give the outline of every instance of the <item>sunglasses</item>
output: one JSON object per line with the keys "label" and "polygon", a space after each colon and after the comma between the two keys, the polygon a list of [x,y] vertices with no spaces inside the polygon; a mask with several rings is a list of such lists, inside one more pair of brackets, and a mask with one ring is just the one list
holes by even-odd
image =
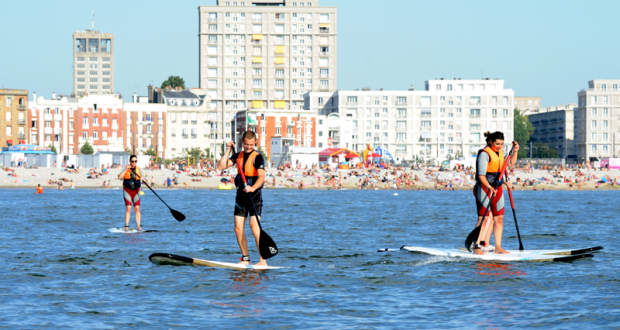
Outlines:
{"label": "sunglasses", "polygon": [[133,163],[137,163],[137,161],[135,160],[133,160],[129,162]]}

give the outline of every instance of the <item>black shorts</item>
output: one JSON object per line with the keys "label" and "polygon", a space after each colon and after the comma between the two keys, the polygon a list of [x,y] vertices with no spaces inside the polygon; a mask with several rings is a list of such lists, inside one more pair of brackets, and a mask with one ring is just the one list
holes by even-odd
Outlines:
{"label": "black shorts", "polygon": [[[250,215],[252,216],[255,215],[254,209],[251,204],[250,198],[247,193],[242,191],[237,191],[235,202],[234,216],[238,216],[246,218]],[[262,190],[258,189],[260,190],[251,193],[254,206],[259,217],[262,213],[262,203],[263,205],[262,196]]]}

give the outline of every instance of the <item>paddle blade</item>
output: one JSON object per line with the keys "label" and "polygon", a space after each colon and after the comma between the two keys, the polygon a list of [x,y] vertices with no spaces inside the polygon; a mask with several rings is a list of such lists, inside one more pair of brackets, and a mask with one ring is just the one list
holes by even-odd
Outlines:
{"label": "paddle blade", "polygon": [[277,245],[269,235],[261,229],[259,243],[259,253],[263,259],[268,259],[277,255],[279,251]]}
{"label": "paddle blade", "polygon": [[186,219],[185,215],[184,215],[178,211],[171,209],[170,208],[171,213],[176,220],[180,222]]}
{"label": "paddle blade", "polygon": [[471,251],[472,253],[474,245],[478,238],[480,234],[481,228],[483,226],[477,226],[467,237],[464,244],[470,253]]}

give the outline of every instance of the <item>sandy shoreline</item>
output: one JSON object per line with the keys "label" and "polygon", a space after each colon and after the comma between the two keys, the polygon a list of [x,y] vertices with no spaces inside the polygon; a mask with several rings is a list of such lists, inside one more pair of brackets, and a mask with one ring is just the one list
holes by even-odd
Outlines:
{"label": "sandy shoreline", "polygon": [[[60,168],[42,168],[36,169],[12,168],[17,177],[10,176],[4,169],[0,170],[0,188],[29,188],[34,190],[39,183],[46,189],[57,189],[57,185],[49,185],[49,180],[58,181],[62,178],[72,180],[76,189],[84,189],[103,188],[103,181],[110,181],[111,188],[122,188],[122,181],[117,178],[122,169],[109,169],[110,174],[103,175],[98,179],[87,179],[88,169],[82,169],[79,174],[70,173]],[[213,189],[217,190],[222,178],[230,178],[230,175],[226,176],[215,175],[214,170],[210,173],[212,177],[203,177],[201,182],[190,181],[197,178],[188,175],[197,171],[195,170],[177,173],[171,170],[143,170],[143,174],[148,178],[149,184],[154,177],[155,183],[154,189],[166,189],[164,183],[169,176],[172,180],[173,173],[179,175],[179,185],[172,188],[185,189],[185,182],[188,189]],[[514,184],[517,178],[531,180],[546,178],[551,180],[537,183],[536,190],[571,190],[569,184],[561,182],[546,170],[534,170],[532,174],[518,171],[509,178]],[[299,182],[303,182],[303,189],[317,189],[317,178],[313,176],[302,177],[303,170],[287,170],[280,176],[276,176],[276,189],[298,189]],[[469,190],[473,187],[468,184],[462,173],[450,172],[437,172],[443,180],[452,181],[453,188],[457,190]],[[582,190],[596,190],[595,183],[604,175],[608,175],[613,179],[620,178],[620,170],[606,171],[592,170],[583,172],[595,176],[599,179],[585,182]],[[428,178],[423,170],[407,170],[404,172],[419,176],[422,182],[415,182],[414,190],[435,190],[435,182]],[[382,170],[380,175],[372,174],[376,181],[375,187],[368,187],[367,190],[380,190],[389,189],[394,190],[391,180],[396,177],[390,174],[386,177],[391,181],[386,185],[380,181],[385,175],[386,171]],[[345,177],[341,187],[349,189],[358,189],[359,176],[349,176],[350,170],[340,170]],[[331,185],[326,185],[326,178],[335,172],[321,171],[317,172],[321,178],[321,189],[331,189]],[[265,189],[273,189],[272,182],[278,170],[267,170],[267,175]],[[600,190],[609,190],[620,189],[618,186],[606,185],[601,185]],[[534,190],[534,186],[526,186],[518,185],[516,190]],[[573,179],[576,171],[564,171],[563,174]],[[69,189],[71,182],[63,182],[63,189]],[[406,185],[402,184],[399,189],[404,190]],[[573,190],[577,190],[577,185],[573,184]],[[396,172],[399,176],[402,171]]]}

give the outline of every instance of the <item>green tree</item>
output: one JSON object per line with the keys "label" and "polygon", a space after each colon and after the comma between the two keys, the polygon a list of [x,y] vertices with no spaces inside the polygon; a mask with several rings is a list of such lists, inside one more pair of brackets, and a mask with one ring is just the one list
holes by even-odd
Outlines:
{"label": "green tree", "polygon": [[150,147],[145,151],[145,155],[151,156],[155,157],[156,155],[156,154],[155,150],[151,147]]}
{"label": "green tree", "polygon": [[559,152],[545,143],[534,143],[534,148],[532,152],[532,158],[559,158]]}
{"label": "green tree", "polygon": [[55,153],[53,154],[58,154],[57,150],[54,145],[50,145],[51,149],[51,152]]}
{"label": "green tree", "polygon": [[80,149],[80,153],[86,155],[91,155],[94,153],[94,149],[93,148],[89,143],[87,140],[86,142]]}
{"label": "green tree", "polygon": [[174,88],[178,87],[185,88],[185,84],[184,79],[179,76],[169,76],[167,80],[166,80],[162,83],[161,88],[164,89],[168,86],[169,86],[174,89]]}
{"label": "green tree", "polygon": [[451,154],[448,154],[446,158],[449,162],[450,161],[454,159],[453,158]]}
{"label": "green tree", "polygon": [[189,156],[192,160],[195,158],[197,160],[204,158],[204,154],[201,150],[200,148],[192,148],[188,150],[184,152],[184,153],[186,157]]}
{"label": "green tree", "polygon": [[519,143],[520,147],[518,156],[521,158],[527,158],[527,149],[531,134],[533,133],[535,129],[529,121],[528,117],[521,115],[520,111],[515,108],[514,111],[514,136],[515,140]]}
{"label": "green tree", "polygon": [[128,146],[125,150],[125,151],[128,155],[132,155],[132,151]]}

